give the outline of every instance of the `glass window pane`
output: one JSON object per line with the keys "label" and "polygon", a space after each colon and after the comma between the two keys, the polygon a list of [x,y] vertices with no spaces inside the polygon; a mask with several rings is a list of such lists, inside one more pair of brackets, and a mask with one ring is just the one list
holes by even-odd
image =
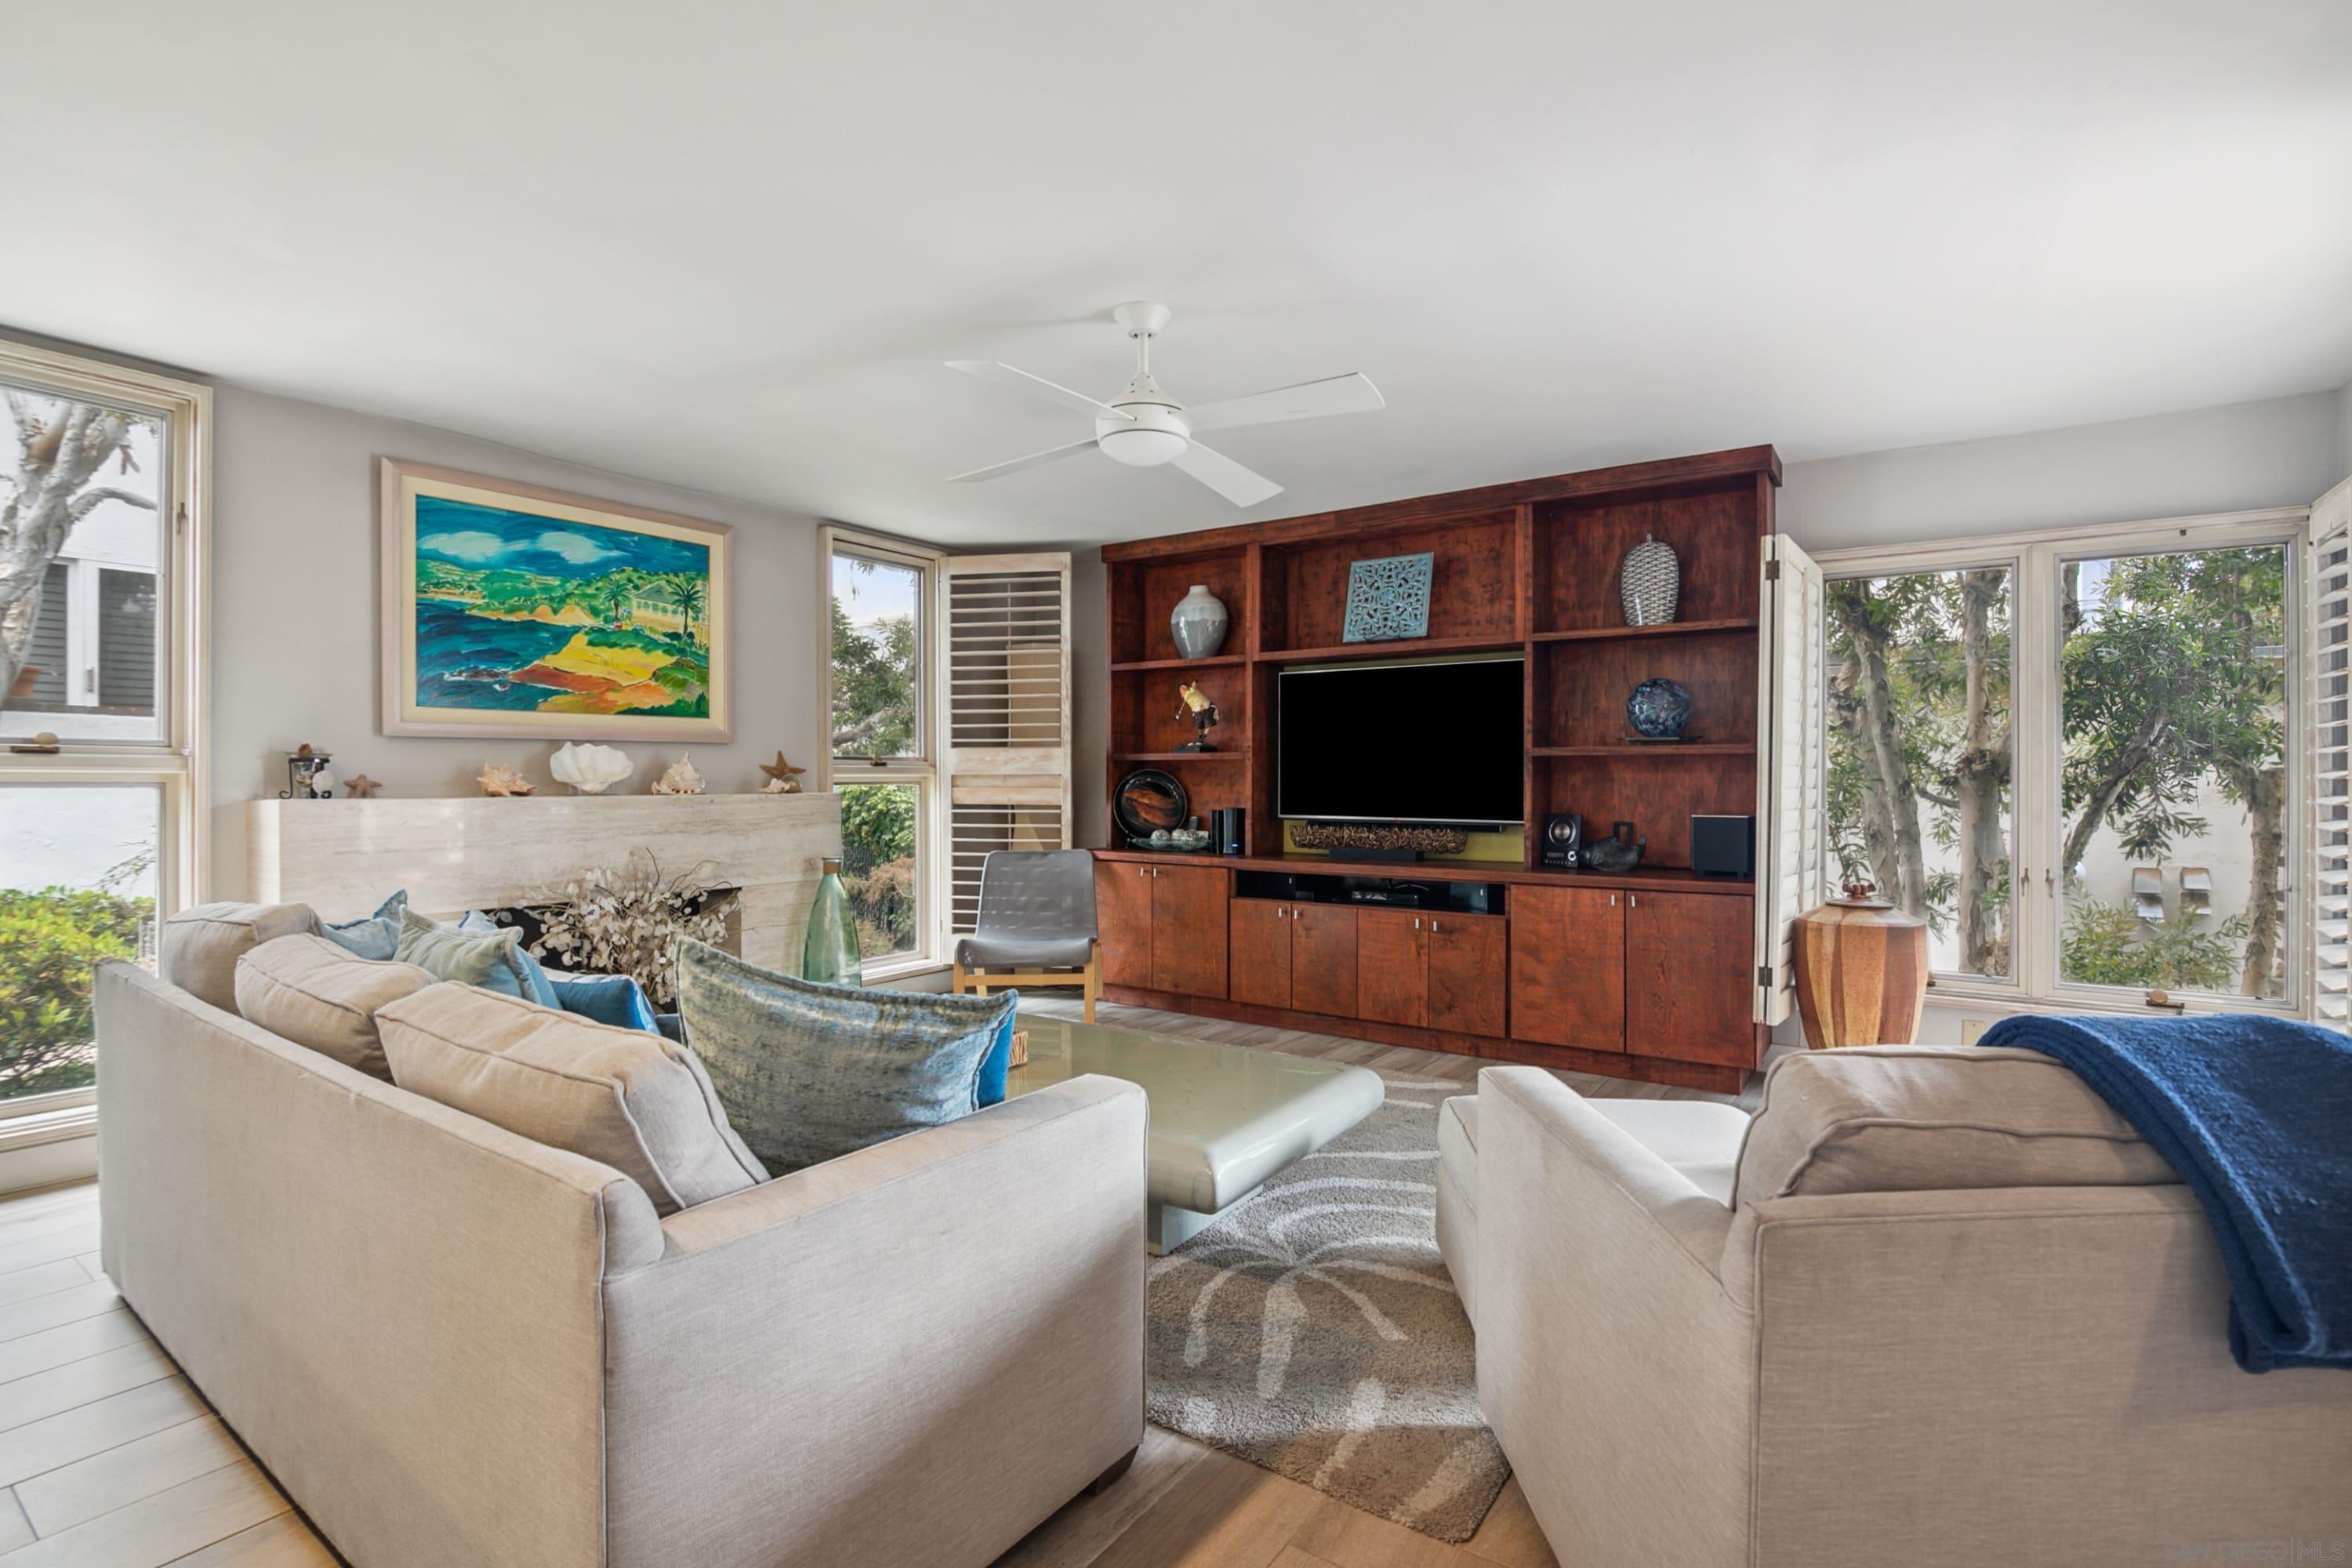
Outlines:
{"label": "glass window pane", "polygon": [[2000,978],[2011,976],[2011,572],[2005,566],[1831,581],[1828,586],[1829,832],[1841,884],[1869,882],[1885,898],[1929,923],[1931,964],[1937,972]]}
{"label": "glass window pane", "polygon": [[869,964],[878,958],[914,954],[919,945],[917,849],[919,795],[913,783],[841,785],[844,850],[842,876],[858,931],[862,959]]}
{"label": "glass window pane", "polygon": [[[47,731],[68,742],[136,743],[169,738],[157,680],[164,626],[157,587],[166,536],[161,422],[151,415],[9,384],[11,439],[0,443],[0,487],[20,531],[36,533],[51,521],[62,526],[59,547],[38,573],[38,603],[22,638],[0,638],[0,738],[19,739]],[[0,616],[6,614],[8,584],[0,582]]]}
{"label": "glass window pane", "polygon": [[2061,566],[2063,902],[2060,973],[2066,982],[2284,999],[2288,994],[2285,871],[2289,848],[2285,735],[2288,623],[2285,547],[2268,546],[2069,561]]}
{"label": "glass window pane", "polygon": [[923,568],[836,551],[831,562],[832,687],[833,750],[837,758],[908,757],[920,754]]}
{"label": "glass window pane", "polygon": [[151,961],[163,792],[156,784],[85,785],[0,784],[0,1100],[83,1087],[94,1081],[94,1035],[90,1009],[91,969],[103,958]]}

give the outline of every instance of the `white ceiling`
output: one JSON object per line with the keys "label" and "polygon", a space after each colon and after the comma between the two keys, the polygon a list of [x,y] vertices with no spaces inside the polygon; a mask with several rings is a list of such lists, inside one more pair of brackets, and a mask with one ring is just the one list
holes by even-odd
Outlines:
{"label": "white ceiling", "polygon": [[[2352,379],[2352,12],[2344,0],[1692,1],[1436,0],[631,4],[429,0],[368,5],[133,3],[8,7],[0,111],[0,321],[310,399],[449,426],[611,469],[949,542],[1078,540],[1144,535],[1762,440],[1795,458],[2040,428],[2336,386]],[[1164,387],[1194,402],[1359,368],[1386,393],[1386,412],[1222,434],[1213,444],[1289,487],[1244,514],[1170,469],[1128,470],[1095,454],[978,487],[946,476],[1090,434],[1083,419],[940,368],[945,357],[1000,358],[1100,396],[1124,384],[1129,353],[1107,310],[1137,296],[1176,307],[1153,363]]]}

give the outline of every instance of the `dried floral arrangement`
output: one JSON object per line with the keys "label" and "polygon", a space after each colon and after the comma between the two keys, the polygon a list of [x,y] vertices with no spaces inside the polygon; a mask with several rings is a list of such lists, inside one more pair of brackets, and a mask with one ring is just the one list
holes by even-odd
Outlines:
{"label": "dried floral arrangement", "polygon": [[530,946],[533,955],[572,971],[628,975],[637,980],[657,1010],[673,1009],[678,940],[683,936],[715,944],[724,941],[733,889],[715,879],[716,865],[707,860],[675,877],[666,879],[650,850],[632,848],[619,872],[590,867],[557,890],[533,900],[529,910],[544,926],[540,939]]}

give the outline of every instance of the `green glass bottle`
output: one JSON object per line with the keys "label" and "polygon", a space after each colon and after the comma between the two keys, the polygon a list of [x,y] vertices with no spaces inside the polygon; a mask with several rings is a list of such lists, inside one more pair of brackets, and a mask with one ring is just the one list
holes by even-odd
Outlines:
{"label": "green glass bottle", "polygon": [[862,960],[856,926],[841,879],[839,860],[828,859],[822,862],[822,877],[810,910],[803,949],[802,978],[817,983],[862,987]]}

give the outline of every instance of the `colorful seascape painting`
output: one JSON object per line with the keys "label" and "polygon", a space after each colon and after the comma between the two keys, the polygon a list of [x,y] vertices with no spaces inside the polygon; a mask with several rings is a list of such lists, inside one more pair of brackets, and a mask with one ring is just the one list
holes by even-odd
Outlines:
{"label": "colorful seascape painting", "polygon": [[385,461],[386,733],[683,740],[728,738],[724,667],[728,531],[719,526]]}

